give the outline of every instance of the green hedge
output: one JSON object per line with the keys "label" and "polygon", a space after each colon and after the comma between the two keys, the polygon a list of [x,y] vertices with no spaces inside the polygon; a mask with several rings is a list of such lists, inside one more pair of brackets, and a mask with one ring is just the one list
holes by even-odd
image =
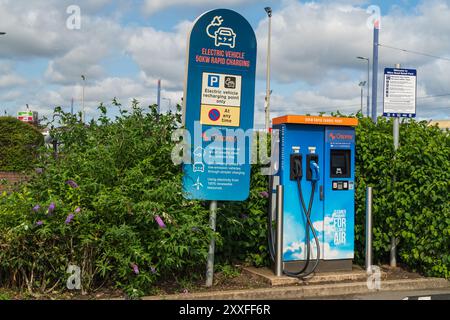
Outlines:
{"label": "green hedge", "polygon": [[[208,209],[201,202],[185,200],[182,195],[181,170],[171,162],[171,152],[174,144],[171,140],[171,134],[180,124],[181,116],[172,114],[158,116],[155,106],[145,112],[134,102],[131,113],[121,109],[119,103],[114,103],[121,113],[113,122],[106,117],[106,107],[100,106],[101,116],[97,123],[91,122],[88,127],[81,123],[80,119],[57,108],[54,116],[65,126],[64,130],[52,129],[52,135],[61,142],[60,155],[56,160],[52,155],[52,150],[47,150],[40,159],[39,167],[44,168],[43,173],[36,173],[32,180],[18,193],[0,195],[0,286],[9,286],[36,291],[47,292],[53,287],[64,291],[68,276],[66,272],[69,265],[79,266],[82,270],[82,289],[87,292],[105,286],[121,288],[131,297],[150,293],[155,281],[174,276],[191,278],[203,274],[210,239],[213,235],[209,225]],[[165,227],[159,227],[159,218],[165,223]]]}
{"label": "green hedge", "polygon": [[[45,291],[53,287],[64,291],[67,265],[74,264],[83,268],[83,288],[87,291],[106,285],[124,289],[131,296],[151,293],[156,282],[175,278],[182,282],[204,276],[209,240],[213,234],[209,226],[208,202],[185,200],[182,195],[182,171],[171,162],[172,143],[171,134],[180,124],[180,114],[157,115],[155,106],[145,112],[135,102],[128,113],[115,101],[120,113],[113,122],[106,117],[106,107],[100,105],[101,117],[87,127],[76,117],[56,109],[55,115],[65,126],[65,130],[53,130],[53,134],[63,143],[60,158],[52,158],[50,149],[40,157],[39,167],[45,171],[37,175],[18,193],[0,195],[0,286],[13,286],[35,291]],[[449,134],[424,122],[406,121],[400,126],[401,146],[394,158],[391,122],[381,118],[376,125],[368,119],[362,118],[357,128],[356,207],[356,261],[363,263],[364,244],[365,189],[367,185],[374,185],[374,246],[375,262],[388,262],[391,235],[399,238],[399,262],[428,275],[449,277],[450,219],[449,201],[450,155]],[[262,176],[258,166],[254,166],[249,201],[220,203],[217,222],[217,262],[241,261],[260,266],[269,264],[267,245],[267,176]],[[158,226],[158,216],[166,223],[165,229]]]}
{"label": "green hedge", "polygon": [[374,186],[374,252],[378,262],[387,262],[389,258],[390,237],[398,238],[398,260],[410,268],[431,276],[450,277],[450,138],[449,131],[444,131],[435,126],[428,126],[427,121],[404,120],[400,127],[400,146],[395,156],[393,148],[392,122],[380,117],[375,125],[368,119],[362,119],[361,125],[357,129],[357,225],[356,232],[357,250],[359,261],[363,261],[365,202],[365,190],[367,185]]}
{"label": "green hedge", "polygon": [[36,128],[26,123],[24,123],[12,117],[0,117],[0,171],[25,171],[33,168],[36,158],[37,150],[44,142],[44,137]]}

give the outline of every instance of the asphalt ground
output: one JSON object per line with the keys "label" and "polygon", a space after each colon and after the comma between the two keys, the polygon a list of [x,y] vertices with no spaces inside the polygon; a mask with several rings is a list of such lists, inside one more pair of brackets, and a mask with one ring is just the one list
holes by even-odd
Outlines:
{"label": "asphalt ground", "polygon": [[318,298],[308,298],[305,300],[425,300],[423,301],[432,300],[450,300],[450,288],[448,289],[442,289],[420,290],[394,291],[381,291],[374,293],[363,294],[334,296]]}

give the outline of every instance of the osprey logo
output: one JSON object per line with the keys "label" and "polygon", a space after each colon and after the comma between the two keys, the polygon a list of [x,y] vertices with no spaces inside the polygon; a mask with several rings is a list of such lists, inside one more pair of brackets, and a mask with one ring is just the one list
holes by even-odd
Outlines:
{"label": "osprey logo", "polygon": [[353,135],[349,134],[333,134],[332,131],[329,135],[329,138],[333,141],[337,139],[338,140],[353,140]]}

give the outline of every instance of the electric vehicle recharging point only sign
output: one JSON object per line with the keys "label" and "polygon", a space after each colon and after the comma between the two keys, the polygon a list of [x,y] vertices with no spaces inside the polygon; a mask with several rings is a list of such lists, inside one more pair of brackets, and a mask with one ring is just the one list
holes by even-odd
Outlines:
{"label": "electric vehicle recharging point only sign", "polygon": [[187,71],[184,94],[184,102],[183,123],[190,134],[191,142],[191,163],[183,163],[183,189],[186,198],[191,199],[225,201],[243,201],[248,198],[250,186],[250,162],[251,138],[248,134],[249,130],[253,129],[254,115],[255,83],[257,45],[254,31],[246,19],[236,12],[226,9],[217,9],[205,13],[197,19],[189,35],[187,59]]}

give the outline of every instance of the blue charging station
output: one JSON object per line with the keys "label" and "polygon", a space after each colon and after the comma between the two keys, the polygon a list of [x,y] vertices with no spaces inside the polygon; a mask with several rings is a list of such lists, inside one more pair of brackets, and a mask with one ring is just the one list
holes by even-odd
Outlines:
{"label": "blue charging station", "polygon": [[[284,190],[283,197],[283,216],[282,253],[283,271],[285,275],[303,278],[317,272],[352,270],[354,254],[355,176],[355,127],[358,123],[358,119],[352,118],[306,116],[294,116],[290,115],[273,119],[273,130],[279,130],[279,154],[278,171],[270,180],[272,195],[269,224],[271,238],[274,239],[272,232],[274,217],[276,211],[274,199],[277,185],[281,184]],[[271,247],[273,253],[272,241]]]}

